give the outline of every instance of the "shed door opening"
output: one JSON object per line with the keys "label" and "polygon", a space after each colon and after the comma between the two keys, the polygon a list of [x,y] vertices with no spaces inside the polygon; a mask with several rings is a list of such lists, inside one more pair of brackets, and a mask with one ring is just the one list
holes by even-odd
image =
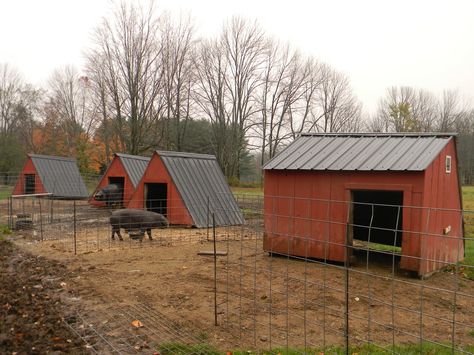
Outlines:
{"label": "shed door opening", "polygon": [[377,250],[376,244],[390,246],[394,249],[386,249],[389,251],[400,252],[402,243],[403,209],[403,191],[369,190],[356,190],[352,192],[352,214],[353,228],[352,232],[353,244],[357,248],[357,241],[363,241],[366,247],[369,241],[368,247],[374,246]]}
{"label": "shed door opening", "polygon": [[25,174],[25,189],[24,187],[25,194],[34,194],[35,192],[35,174]]}
{"label": "shed door opening", "polygon": [[150,211],[156,212],[167,216],[167,183],[145,183],[145,193],[146,209]]}
{"label": "shed door opening", "polygon": [[123,177],[110,177],[109,175],[108,179],[108,183],[117,185],[119,188],[119,192],[113,196],[111,196],[112,199],[114,203],[119,204],[121,205],[119,206],[123,206],[124,186],[125,182],[125,178]]}

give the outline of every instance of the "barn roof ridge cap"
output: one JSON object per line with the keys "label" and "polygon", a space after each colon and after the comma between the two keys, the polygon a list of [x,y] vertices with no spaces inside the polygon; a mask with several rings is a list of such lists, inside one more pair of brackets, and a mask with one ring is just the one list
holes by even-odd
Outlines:
{"label": "barn roof ridge cap", "polygon": [[31,153],[29,153],[27,154],[29,158],[45,159],[50,160],[57,160],[73,162],[77,162],[77,159],[73,157],[54,156]]}
{"label": "barn roof ridge cap", "polygon": [[188,152],[172,151],[159,150],[155,150],[155,154],[156,152],[159,156],[168,157],[174,157],[187,158],[198,159],[213,160],[217,160],[217,158],[213,155],[209,154],[193,153]]}
{"label": "barn roof ridge cap", "polygon": [[317,136],[321,137],[325,136],[332,137],[339,137],[337,136],[346,137],[453,137],[457,137],[459,133],[455,132],[397,132],[389,133],[367,132],[342,132],[338,133],[330,132],[332,133],[316,132],[308,132],[306,133],[301,133],[299,137],[304,137]]}
{"label": "barn roof ridge cap", "polygon": [[146,160],[148,161],[152,158],[148,157],[136,155],[133,155],[125,153],[115,153],[113,154],[119,157],[122,157],[134,159],[141,160]]}

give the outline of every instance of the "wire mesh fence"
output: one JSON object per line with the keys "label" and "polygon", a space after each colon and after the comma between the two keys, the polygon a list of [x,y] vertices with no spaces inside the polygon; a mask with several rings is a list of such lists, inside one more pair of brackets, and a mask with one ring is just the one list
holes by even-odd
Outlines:
{"label": "wire mesh fence", "polygon": [[[166,344],[180,343],[208,352],[197,346],[204,341],[220,351],[245,349],[261,352],[276,350],[302,354],[329,351],[369,353],[443,353],[470,354],[474,349],[474,211],[416,207],[393,203],[377,204],[368,202],[285,198],[241,195],[235,197],[240,211],[210,208],[211,204],[199,206],[209,217],[205,228],[173,224],[164,230],[151,227],[153,240],[146,238],[147,225],[138,221],[122,228],[130,234],[122,241],[112,239],[111,209],[92,206],[86,201],[56,201],[47,197],[11,199],[8,206],[0,205],[14,225],[26,215],[30,216],[32,229],[19,230],[32,248],[41,248],[72,254],[150,250],[143,258],[189,253],[184,260],[195,263],[194,273],[180,284],[180,272],[173,272],[174,294],[180,294],[180,288],[202,290],[192,304],[204,304],[197,315],[191,306],[174,316],[162,307],[163,297],[175,297],[160,294],[158,282],[146,301],[80,313],[66,322],[88,344],[90,352],[130,353],[157,349]],[[217,225],[212,215],[242,213],[245,223],[237,225]],[[184,216],[188,210],[169,199],[165,215]],[[131,331],[129,322],[139,318],[146,326]],[[217,332],[223,341],[198,336],[203,332]],[[185,327],[197,318],[204,320],[196,326]],[[120,257],[112,262],[120,268]],[[153,277],[161,278],[157,270]],[[174,264],[168,260],[170,271]]]}

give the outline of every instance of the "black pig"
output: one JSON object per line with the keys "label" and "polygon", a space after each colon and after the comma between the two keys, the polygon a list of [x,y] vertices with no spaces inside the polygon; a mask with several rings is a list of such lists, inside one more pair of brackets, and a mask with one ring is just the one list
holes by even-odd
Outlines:
{"label": "black pig", "polygon": [[150,240],[152,240],[151,229],[156,228],[165,228],[169,226],[168,220],[161,214],[145,210],[135,209],[122,209],[112,212],[110,219],[110,223],[112,227],[112,239],[114,239],[115,232],[121,241],[123,239],[120,233],[121,228],[125,229],[128,234],[131,231],[139,231],[143,235],[146,231]]}
{"label": "black pig", "polygon": [[122,190],[123,190],[119,185],[115,184],[109,184],[102,188],[93,196],[96,201],[100,201],[105,202],[108,207],[109,207],[117,203],[121,203],[122,196],[123,192]]}

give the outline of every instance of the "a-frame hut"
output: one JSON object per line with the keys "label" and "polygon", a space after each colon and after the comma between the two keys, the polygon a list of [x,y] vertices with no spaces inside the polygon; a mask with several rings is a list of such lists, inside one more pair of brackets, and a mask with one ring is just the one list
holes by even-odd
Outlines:
{"label": "a-frame hut", "polygon": [[[113,158],[99,182],[92,196],[101,189],[110,184],[115,184],[119,186],[121,196],[119,199],[123,207],[127,207],[130,200],[148,165],[150,158],[146,157],[119,153],[115,153]],[[97,206],[104,206],[107,204],[101,201],[97,201],[91,198],[90,203]]]}
{"label": "a-frame hut", "polygon": [[53,198],[64,199],[88,199],[88,191],[80,173],[75,158],[52,156],[33,154],[28,154],[28,159],[21,172],[16,185],[13,191],[13,195],[51,193]]}
{"label": "a-frame hut", "polygon": [[201,228],[206,227],[212,223],[211,216],[214,212],[215,223],[220,226],[229,225],[238,225],[243,223],[244,219],[214,155],[164,151],[155,151],[145,172],[133,195],[129,204],[129,208],[143,208],[164,214],[172,225],[183,225]]}

